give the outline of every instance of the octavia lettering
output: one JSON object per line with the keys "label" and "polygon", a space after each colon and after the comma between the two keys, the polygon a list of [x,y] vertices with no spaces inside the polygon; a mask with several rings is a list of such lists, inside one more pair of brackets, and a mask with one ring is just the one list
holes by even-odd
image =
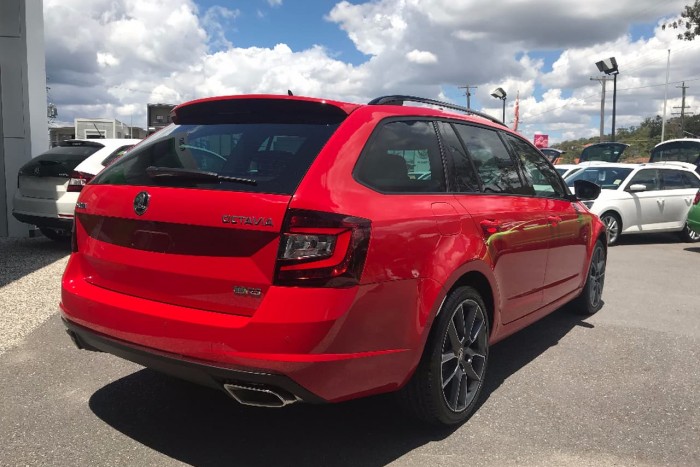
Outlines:
{"label": "octavia lettering", "polygon": [[273,222],[271,218],[263,217],[248,216],[230,215],[222,215],[222,222],[226,224],[244,225],[263,226],[273,226]]}

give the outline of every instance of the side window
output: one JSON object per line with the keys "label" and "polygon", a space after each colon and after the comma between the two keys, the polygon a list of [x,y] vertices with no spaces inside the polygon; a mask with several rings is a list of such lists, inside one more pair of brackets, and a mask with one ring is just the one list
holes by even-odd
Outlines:
{"label": "side window", "polygon": [[364,150],[355,169],[355,176],[358,181],[368,186],[384,192],[408,193],[421,192],[446,192],[444,169],[436,133],[432,122],[420,120],[403,120],[386,123],[379,127]]}
{"label": "side window", "polygon": [[443,141],[443,145],[445,149],[446,155],[453,168],[457,192],[464,192],[471,193],[480,191],[480,186],[478,177],[473,163],[467,155],[460,141],[453,128],[449,123],[443,122],[438,122],[439,131]]}
{"label": "side window", "polygon": [[689,188],[686,184],[682,172],[678,170],[660,170],[662,186],[662,189],[667,190],[681,189],[685,188]]}
{"label": "side window", "polygon": [[529,194],[520,179],[515,161],[511,157],[505,146],[496,131],[484,128],[461,124],[455,124],[454,127],[463,142],[476,169],[479,178],[482,184],[484,193],[521,194]]}
{"label": "side window", "polygon": [[660,188],[658,173],[658,171],[654,169],[642,169],[635,174],[627,186],[628,190],[631,185],[637,184],[641,184],[646,186],[646,191],[655,190],[659,190]]}
{"label": "side window", "polygon": [[687,187],[694,188],[700,188],[700,180],[697,176],[692,173],[688,172],[683,172],[682,174],[684,178]]}
{"label": "side window", "polygon": [[505,136],[509,142],[520,161],[525,181],[528,187],[532,187],[535,196],[541,197],[562,198],[566,195],[559,177],[555,170],[550,166],[546,160],[539,152],[524,141],[507,133]]}

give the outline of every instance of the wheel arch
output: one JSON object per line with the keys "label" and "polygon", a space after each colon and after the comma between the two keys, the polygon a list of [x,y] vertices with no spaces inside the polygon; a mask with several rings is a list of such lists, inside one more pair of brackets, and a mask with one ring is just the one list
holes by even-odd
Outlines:
{"label": "wheel arch", "polygon": [[463,286],[470,286],[476,289],[480,294],[487,308],[487,316],[489,320],[490,334],[492,337],[501,323],[498,319],[500,307],[498,297],[498,288],[492,271],[488,264],[479,260],[473,260],[463,265],[455,271],[445,283],[444,286],[445,293],[440,299],[441,303],[440,308],[436,313],[440,313],[446,297],[457,288]]}
{"label": "wheel arch", "polygon": [[462,286],[470,286],[478,291],[487,308],[487,316],[489,320],[489,325],[491,333],[493,332],[494,324],[494,294],[488,279],[481,273],[477,271],[470,271],[459,278],[453,285],[447,293],[446,296],[448,296],[456,289]]}

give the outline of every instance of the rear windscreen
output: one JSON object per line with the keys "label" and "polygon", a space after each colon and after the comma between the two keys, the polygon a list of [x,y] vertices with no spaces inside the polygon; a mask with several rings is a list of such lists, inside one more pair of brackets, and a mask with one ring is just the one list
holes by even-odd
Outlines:
{"label": "rear windscreen", "polygon": [[620,143],[600,143],[585,147],[581,154],[579,162],[593,161],[618,162],[627,145]]}
{"label": "rear windscreen", "polygon": [[693,164],[700,162],[700,142],[692,141],[677,141],[663,144],[654,148],[651,155],[650,162],[675,161],[685,162]]}
{"label": "rear windscreen", "polygon": [[95,145],[91,144],[83,145],[75,144],[77,145],[61,146],[55,147],[31,160],[22,167],[19,172],[20,175],[43,177],[69,177],[71,171],[88,157],[103,147],[102,145]]}
{"label": "rear windscreen", "polygon": [[[337,127],[339,123],[237,123],[172,125],[163,129],[146,142],[133,149],[94,179],[93,184],[193,187],[197,188],[284,194],[292,194],[311,164]],[[189,179],[184,177],[150,178],[146,171],[148,167],[183,169],[208,172],[223,176],[250,180],[255,183],[242,183],[224,180],[220,181]]]}

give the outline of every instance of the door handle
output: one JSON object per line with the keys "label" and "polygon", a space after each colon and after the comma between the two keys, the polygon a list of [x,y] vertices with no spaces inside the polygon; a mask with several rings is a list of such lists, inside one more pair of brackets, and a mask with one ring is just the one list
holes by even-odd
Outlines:
{"label": "door handle", "polygon": [[487,237],[496,233],[500,232],[501,226],[498,221],[489,219],[484,220],[480,221],[480,225],[484,233]]}
{"label": "door handle", "polygon": [[548,222],[554,226],[555,226],[562,221],[561,217],[552,215],[547,217]]}

